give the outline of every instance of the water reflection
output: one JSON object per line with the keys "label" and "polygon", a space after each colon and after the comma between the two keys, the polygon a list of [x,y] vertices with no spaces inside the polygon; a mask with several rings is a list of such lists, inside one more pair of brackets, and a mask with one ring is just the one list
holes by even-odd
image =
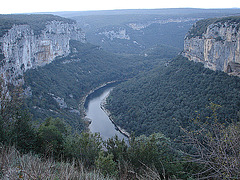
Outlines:
{"label": "water reflection", "polygon": [[85,105],[86,110],[87,118],[89,118],[93,121],[92,122],[89,127],[89,128],[92,133],[99,132],[104,141],[108,139],[116,135],[121,139],[123,139],[127,140],[127,137],[126,137],[118,131],[116,129],[114,125],[110,120],[107,115],[101,108],[101,102],[108,96],[110,92],[113,88],[113,86],[106,86],[96,91],[87,97]]}

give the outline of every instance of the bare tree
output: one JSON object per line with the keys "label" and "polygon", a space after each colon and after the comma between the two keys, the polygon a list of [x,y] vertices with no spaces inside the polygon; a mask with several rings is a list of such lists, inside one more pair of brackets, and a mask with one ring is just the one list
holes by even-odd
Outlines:
{"label": "bare tree", "polygon": [[211,123],[208,122],[202,123],[195,119],[195,121],[198,125],[198,129],[193,131],[185,130],[187,129],[182,128],[185,133],[189,143],[196,149],[195,154],[192,154],[191,157],[192,161],[199,163],[203,165],[202,171],[194,174],[197,178],[202,179],[240,179],[240,123],[233,123],[227,126],[224,124],[218,122],[216,110],[219,106],[215,104],[211,103],[210,106],[213,112],[211,119]]}

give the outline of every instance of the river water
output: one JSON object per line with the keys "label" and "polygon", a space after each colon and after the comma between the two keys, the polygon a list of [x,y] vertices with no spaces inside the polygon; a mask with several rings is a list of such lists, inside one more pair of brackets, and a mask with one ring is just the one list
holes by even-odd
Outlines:
{"label": "river water", "polygon": [[87,118],[91,119],[92,122],[91,123],[89,126],[90,131],[93,133],[97,132],[98,134],[99,132],[104,141],[116,135],[121,139],[123,139],[127,140],[127,137],[126,137],[117,130],[116,130],[115,126],[111,121],[107,115],[101,108],[101,102],[105,101],[104,100],[109,94],[113,87],[109,86],[111,87],[107,87],[99,88],[101,89],[95,91],[87,97],[85,105]]}

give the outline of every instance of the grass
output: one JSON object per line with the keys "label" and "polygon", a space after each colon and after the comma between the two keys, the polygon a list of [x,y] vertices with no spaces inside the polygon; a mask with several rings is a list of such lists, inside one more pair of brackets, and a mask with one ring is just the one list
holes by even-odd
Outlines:
{"label": "grass", "polygon": [[[62,161],[58,162],[51,159],[45,159],[31,153],[27,154],[20,154],[14,147],[0,146],[0,179],[5,180],[14,179],[19,180],[23,179],[32,180],[40,180],[44,179],[51,180],[113,180],[117,178],[112,178],[103,176],[100,172],[94,169],[89,172],[81,163],[76,161],[72,161],[71,163]],[[132,175],[130,171],[131,167],[126,166],[126,172],[116,179],[135,179],[142,180],[149,179],[160,180],[166,178],[161,178],[157,171],[152,170],[149,168],[144,168],[142,174],[137,174],[132,171]]]}
{"label": "grass", "polygon": [[36,180],[40,179],[57,180],[75,179],[92,180],[96,180],[111,179],[103,176],[99,171],[93,170],[89,172],[85,169],[82,164],[74,161],[70,163],[64,162],[57,162],[50,159],[42,159],[36,155],[30,154],[26,154],[22,155],[13,147],[0,146],[0,179],[31,179]]}

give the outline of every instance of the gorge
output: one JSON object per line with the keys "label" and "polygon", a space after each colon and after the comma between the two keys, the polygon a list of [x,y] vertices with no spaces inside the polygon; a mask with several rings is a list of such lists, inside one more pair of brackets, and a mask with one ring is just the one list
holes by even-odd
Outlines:
{"label": "gorge", "polygon": [[[239,140],[240,92],[239,64],[240,50],[239,17],[232,17],[205,19],[207,16],[214,17],[219,15],[226,16],[240,10],[217,11],[196,10],[195,14],[190,9],[182,9],[180,13],[174,10],[167,10],[159,14],[129,14],[106,16],[99,16],[73,17],[76,21],[51,15],[0,15],[0,68],[1,77],[5,84],[1,85],[0,134],[0,150],[4,144],[15,145],[22,155],[29,152],[34,153],[39,157],[51,158],[57,161],[64,161],[66,167],[72,167],[84,175],[82,168],[87,166],[87,171],[97,168],[104,175],[118,179],[136,179],[140,175],[144,180],[155,175],[155,179],[190,179],[213,175],[218,179],[239,178],[239,147],[237,141]],[[23,174],[24,178],[28,176],[26,169],[22,164],[11,171],[0,164],[0,178],[10,172],[17,172],[16,179]],[[207,164],[202,164],[205,155],[209,155],[212,165],[227,165],[234,170],[229,173],[217,167],[217,173]],[[204,144],[204,153],[198,154],[198,144],[187,139],[189,135],[203,140],[209,140],[210,144]],[[96,45],[87,42],[85,35],[79,26],[81,20],[87,20],[82,23],[90,30],[87,35],[100,43]],[[119,127],[123,128],[132,135],[127,145],[125,137],[117,131]],[[57,171],[54,179],[63,175],[58,172],[58,165],[50,165],[45,168]],[[226,150],[221,157],[222,151],[215,154],[211,150],[218,150],[219,141]],[[122,82],[113,87],[104,85],[112,82]],[[199,19],[204,19],[194,24],[187,34],[186,29]],[[183,38],[186,33],[183,52],[179,53],[183,43]],[[10,91],[3,91],[6,84]],[[215,139],[215,131],[221,138]],[[85,101],[86,114],[82,109]],[[93,122],[85,121],[84,115]],[[117,132],[120,138],[114,136]],[[228,145],[234,144],[233,148]],[[157,13],[161,11],[151,11]]]}
{"label": "gorge", "polygon": [[[80,112],[77,103],[86,93],[104,83],[109,81],[122,80],[129,77],[132,77],[144,69],[150,69],[156,65],[170,64],[165,58],[173,58],[177,53],[178,49],[170,46],[158,46],[145,51],[144,56],[115,56],[102,51],[101,47],[91,45],[86,42],[85,35],[75,21],[50,15],[41,16],[49,19],[45,20],[42,27],[35,27],[33,23],[24,23],[14,24],[1,36],[1,74],[6,83],[10,83],[14,85],[21,84],[23,81],[22,75],[26,76],[26,89],[29,95],[29,101],[28,105],[34,114],[42,114],[37,118],[46,118],[47,114],[56,117],[64,111],[71,114],[69,117],[63,116],[69,122],[73,121],[71,115],[78,116]],[[198,62],[203,62],[205,66],[215,70],[219,70],[233,74],[238,74],[239,48],[238,17],[228,17],[230,18],[200,20],[191,28],[184,41],[184,50],[182,54],[190,60]],[[126,31],[121,31],[120,35],[126,37]],[[151,26],[155,23],[158,25],[160,21],[151,21]],[[39,15],[28,16],[36,19]],[[171,19],[165,23],[171,24]],[[76,88],[81,89],[77,94]],[[45,101],[52,102],[46,105]],[[78,85],[73,88],[73,83]],[[181,23],[186,21],[182,18]],[[180,26],[174,21],[175,25]],[[195,20],[190,18],[191,22]],[[165,51],[165,54],[159,51]]]}
{"label": "gorge", "polygon": [[204,122],[212,118],[210,104],[214,104],[219,105],[218,114],[218,121],[222,123],[226,122],[239,121],[238,113],[240,109],[239,89],[239,77],[228,76],[233,75],[239,76],[239,16],[235,17],[227,17],[201,20],[194,24],[185,37],[183,56],[178,56],[167,61],[149,72],[140,74],[127,82],[123,83],[114,89],[108,99],[108,107],[114,117],[114,121],[129,132],[134,132],[138,135],[149,134],[160,131],[172,139],[178,138],[182,133],[179,127],[190,126],[195,126],[191,123],[196,118]]}

